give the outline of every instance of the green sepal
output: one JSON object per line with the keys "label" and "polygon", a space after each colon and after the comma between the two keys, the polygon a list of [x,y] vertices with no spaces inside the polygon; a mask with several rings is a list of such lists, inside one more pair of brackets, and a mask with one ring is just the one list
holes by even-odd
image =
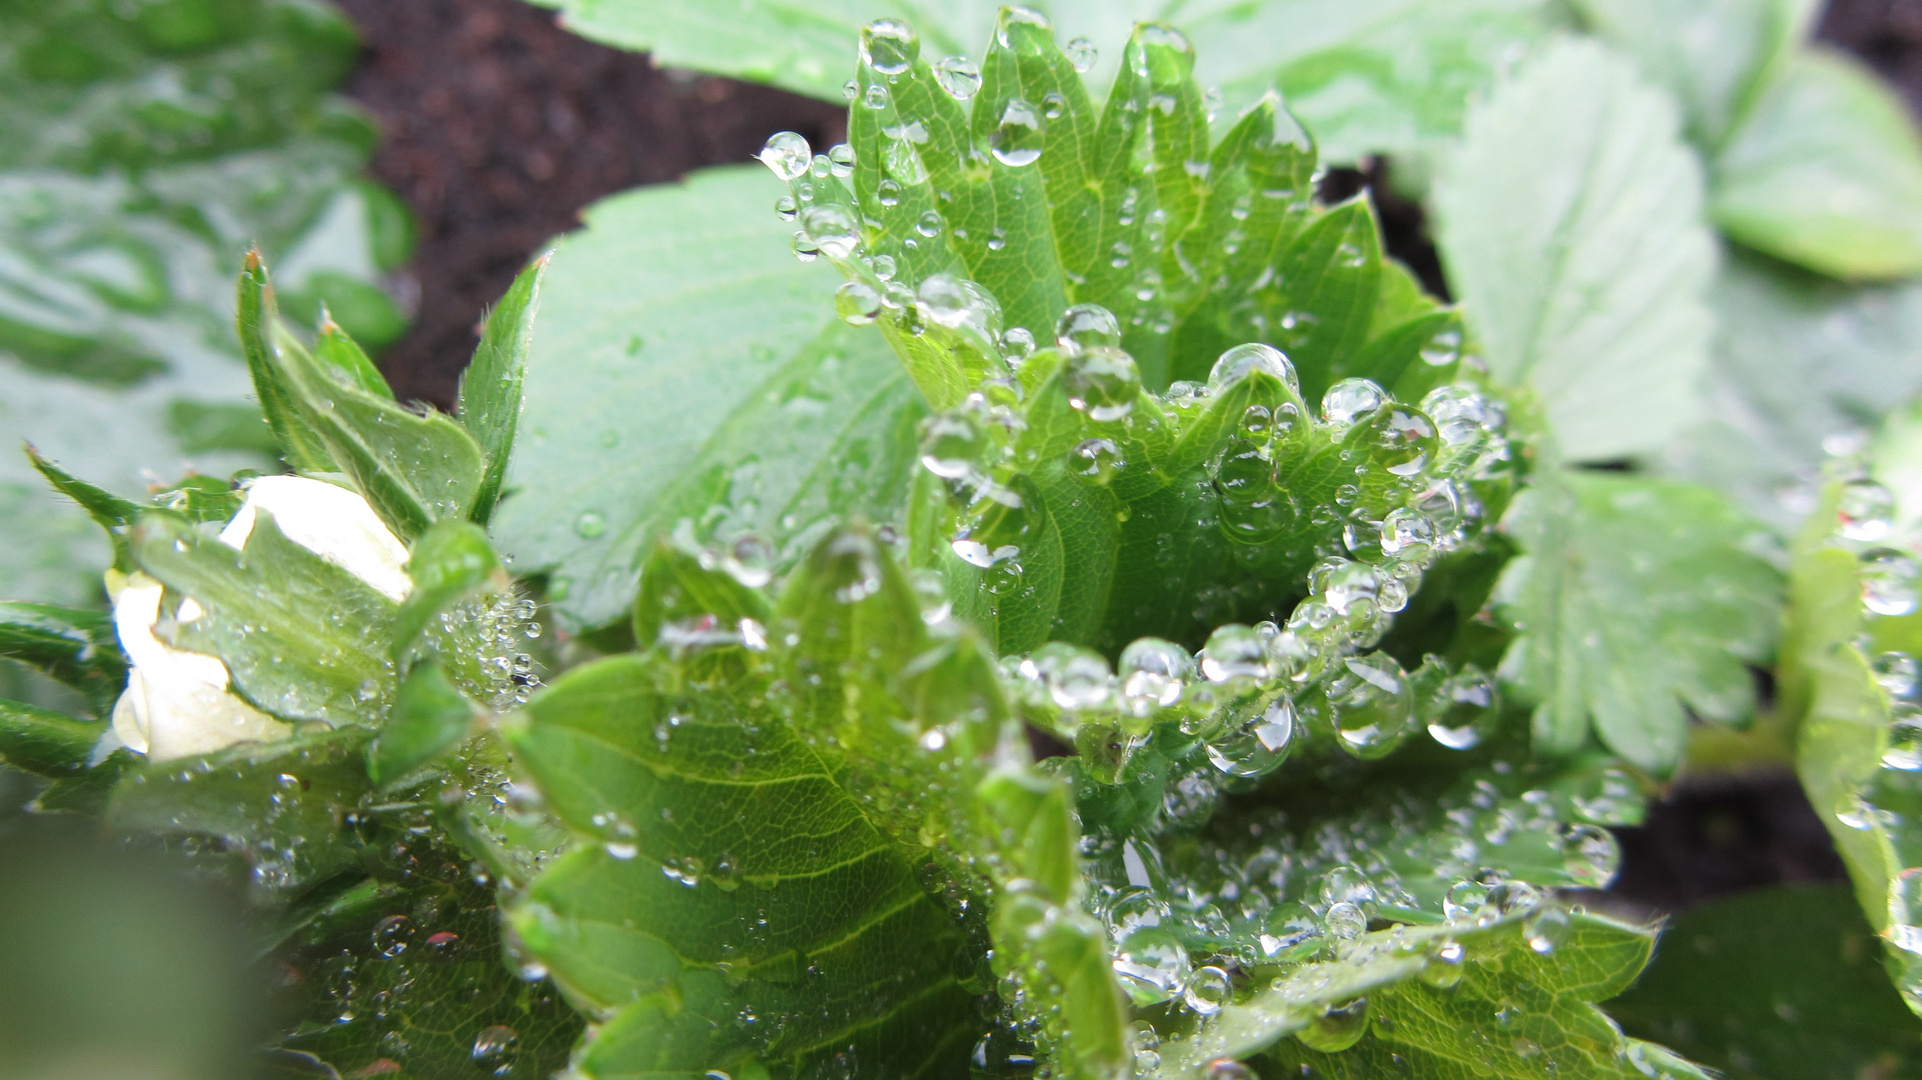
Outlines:
{"label": "green sepal", "polygon": [[55,779],[84,773],[95,745],[107,728],[99,721],[86,721],[17,701],[0,699],[0,762],[29,773]]}
{"label": "green sepal", "polygon": [[107,718],[126,681],[127,665],[110,616],[102,612],[20,601],[0,601],[0,657],[23,662],[82,693],[98,718]]}
{"label": "green sepal", "polygon": [[368,775],[377,787],[388,788],[408,778],[412,773],[457,748],[473,730],[477,709],[448,679],[439,664],[430,660],[413,668],[397,690],[393,708],[384,727],[367,750]]}
{"label": "green sepal", "polygon": [[501,495],[522,409],[524,376],[532,344],[534,321],[538,311],[540,287],[551,256],[543,254],[522,270],[498,305],[489,313],[482,338],[460,382],[456,416],[482,450],[485,469],[469,513],[472,521],[486,525]]}
{"label": "green sepal", "polygon": [[75,501],[108,535],[114,551],[114,568],[123,572],[132,569],[125,532],[141,509],[137,504],[71,475],[40,454],[37,448],[29,443],[24,449],[34,468],[57,491]]}
{"label": "green sepal", "polygon": [[344,378],[347,384],[375,397],[394,400],[391,388],[372,361],[353,338],[332,319],[323,305],[315,336],[314,357]]}
{"label": "green sepal", "polygon": [[415,587],[397,609],[393,624],[391,656],[399,664],[433,619],[460,600],[491,586],[495,591],[504,592],[511,586],[507,570],[481,527],[463,519],[444,519],[432,525],[415,540],[406,567]]}
{"label": "green sepal", "polygon": [[301,473],[323,473],[337,470],[325,444],[301,412],[298,392],[277,362],[274,334],[278,317],[267,269],[257,247],[247,252],[237,286],[236,326],[257,399],[287,464]]}

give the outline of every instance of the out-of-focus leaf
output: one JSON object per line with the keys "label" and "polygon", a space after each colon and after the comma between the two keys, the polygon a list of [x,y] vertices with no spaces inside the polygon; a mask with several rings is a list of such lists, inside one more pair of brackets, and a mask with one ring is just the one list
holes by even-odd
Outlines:
{"label": "out-of-focus leaf", "polygon": [[1610,1002],[1607,1010],[1631,1033],[1661,1041],[1736,1080],[1853,1080],[1867,1072],[1890,1076],[1909,1075],[1922,1065],[1921,1022],[1905,1008],[1878,961],[1881,949],[1845,885],[1792,885],[1739,894],[1679,913],[1671,919],[1653,963],[1626,993]]}
{"label": "out-of-focus leaf", "polygon": [[57,778],[80,773],[86,769],[92,751],[105,729],[101,723],[81,720],[19,702],[0,699],[0,760],[12,767],[46,777]]}
{"label": "out-of-focus leaf", "polygon": [[1563,454],[1575,460],[1599,460],[1655,450],[1696,417],[1713,322],[1704,300],[1716,265],[1713,237],[1701,221],[1702,177],[1694,156],[1681,141],[1673,103],[1641,82],[1630,64],[1596,43],[1562,40],[1543,50],[1471,112],[1462,146],[1448,162],[1437,191],[1441,247],[1450,279],[1480,339],[1490,371],[1501,384],[1534,391]]}
{"label": "out-of-focus leaf", "polygon": [[485,332],[467,369],[462,373],[457,416],[480,445],[484,456],[485,472],[471,512],[472,519],[485,526],[498,502],[522,411],[525,373],[530,350],[542,279],[549,260],[544,254],[520,273],[499,304],[488,315]]}
{"label": "out-of-focus leaf", "polygon": [[1784,62],[1788,61],[1821,7],[1809,0],[1576,0],[1575,7],[1592,32],[1634,56],[1646,77],[1672,92],[1682,107],[1690,137],[1710,158],[1742,121]]}
{"label": "out-of-focus leaf", "polygon": [[373,733],[361,728],[345,728],[264,744],[245,744],[186,762],[177,761],[136,769],[120,780],[107,807],[108,824],[125,832],[181,838],[195,837],[211,843],[210,860],[246,883],[256,897],[267,900],[291,895],[354,864],[357,848],[345,822],[369,787],[362,750]]}
{"label": "out-of-focus leaf", "polygon": [[1718,327],[1703,417],[1662,453],[1664,470],[1712,486],[1785,535],[1791,534],[1812,505],[1826,438],[1872,431],[1885,411],[1922,393],[1922,288],[1912,285],[1850,287],[1768,260],[1737,253],[1728,259],[1711,296]]}
{"label": "out-of-focus leaf", "polygon": [[262,511],[242,551],[163,515],[144,516],[133,535],[134,556],[140,567],[181,596],[191,598],[200,609],[193,617],[165,616],[158,632],[178,647],[221,657],[230,671],[235,689],[256,707],[289,720],[319,720],[338,726],[364,723],[382,713],[392,698],[397,674],[389,653],[396,615],[395,603],[352,574],[287,539]]}
{"label": "out-of-focus leaf", "polygon": [[[281,284],[290,297],[330,302],[341,325],[371,341],[343,302],[348,287],[384,325],[396,325],[397,309],[375,285],[405,245],[392,196],[354,178],[374,143],[371,124],[329,88],[353,65],[356,48],[352,27],[330,8],[300,0],[207,3],[176,0],[128,9],[104,0],[11,4],[0,16],[0,310],[0,444],[33,440],[51,459],[121,497],[140,495],[152,474],[177,475],[189,466],[220,474],[269,464],[232,327],[231,274],[249,245],[257,243],[284,266]],[[104,545],[68,525],[66,512],[18,457],[0,454],[0,490],[16,540],[0,557],[0,595],[36,596],[72,603],[87,600]]]}
{"label": "out-of-focus leaf", "polygon": [[[865,817],[861,805],[835,781],[831,768],[755,699],[716,688],[694,695],[675,691],[670,667],[657,654],[610,658],[570,673],[529,705],[507,734],[556,813],[590,843],[563,858],[536,882],[512,917],[520,937],[570,995],[598,1011],[636,1010],[601,1032],[591,1053],[615,1061],[674,1048],[660,1069],[698,1073],[758,1058],[802,1068],[844,1052],[860,1061],[863,1075],[943,1074],[959,1064],[974,1037],[969,996],[956,979],[957,928],[921,887],[902,852]],[[679,1001],[678,1019],[652,998],[664,993]]]}
{"label": "out-of-focus leaf", "polygon": [[1794,58],[1766,90],[1717,158],[1711,210],[1715,220],[1732,238],[1770,254],[1839,278],[1892,279],[1922,271],[1922,142],[1904,104],[1881,80],[1849,58],[1825,51],[1810,51]]}
{"label": "out-of-focus leaf", "polygon": [[35,667],[83,694],[98,718],[106,718],[126,681],[126,664],[109,617],[101,612],[28,602],[0,602],[0,657],[20,661]]}
{"label": "out-of-focus leaf", "polygon": [[1746,664],[1764,662],[1773,648],[1780,601],[1780,574],[1762,557],[1757,526],[1712,491],[1683,483],[1563,471],[1518,494],[1502,526],[1523,553],[1503,570],[1493,602],[1518,635],[1502,660],[1501,677],[1534,712],[1534,748],[1539,754],[1568,755],[1580,749],[1592,729],[1605,746],[1647,770],[1672,769],[1684,745],[1688,712],[1721,723],[1743,723],[1754,709],[1754,689]]}
{"label": "out-of-focus leaf", "polygon": [[773,544],[778,566],[791,565],[829,526],[860,514],[878,522],[897,519],[916,452],[914,426],[923,412],[917,393],[879,337],[846,326],[832,316],[833,275],[796,265],[772,207],[779,188],[756,166],[698,173],[683,187],[658,187],[616,197],[587,211],[587,229],[558,243],[545,280],[528,363],[527,404],[495,531],[519,572],[549,571],[548,598],[561,618],[582,626],[617,620],[633,598],[639,565],[651,544],[685,518],[708,532],[698,540],[727,543],[752,534]]}

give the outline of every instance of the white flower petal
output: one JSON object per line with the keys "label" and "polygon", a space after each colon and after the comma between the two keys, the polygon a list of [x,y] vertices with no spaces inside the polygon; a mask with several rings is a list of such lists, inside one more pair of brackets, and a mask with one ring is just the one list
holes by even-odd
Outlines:
{"label": "white flower petal", "polygon": [[408,550],[386,527],[368,503],[356,493],[329,483],[293,476],[271,476],[255,479],[247,488],[243,506],[218,537],[232,547],[243,548],[261,508],[267,510],[285,537],[352,573],[393,600],[403,600],[413,587],[406,570]]}

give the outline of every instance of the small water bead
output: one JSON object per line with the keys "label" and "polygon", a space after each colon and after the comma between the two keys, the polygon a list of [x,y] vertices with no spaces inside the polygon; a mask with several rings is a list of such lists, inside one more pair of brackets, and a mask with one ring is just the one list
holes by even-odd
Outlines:
{"label": "small water bead", "polygon": [[1456,363],[1462,356],[1463,336],[1459,327],[1448,327],[1436,333],[1419,351],[1419,356],[1424,363],[1438,367]]}
{"label": "small water bead", "polygon": [[1122,332],[1118,319],[1107,309],[1097,304],[1077,304],[1069,307],[1058,320],[1055,329],[1055,343],[1066,354],[1073,355],[1085,349],[1097,347],[1120,348]]}
{"label": "small water bead", "polygon": [[1324,918],[1324,924],[1327,932],[1331,937],[1341,940],[1352,940],[1360,937],[1367,931],[1368,917],[1358,905],[1347,902],[1339,902],[1329,906]]}
{"label": "small water bead", "polygon": [[778,218],[783,221],[794,221],[798,215],[798,204],[792,195],[782,195],[776,200],[775,209]]}
{"label": "small water bead", "polygon": [[1322,403],[1323,420],[1342,429],[1351,426],[1380,409],[1389,399],[1385,391],[1372,381],[1360,378],[1348,378],[1337,382],[1326,391]]}
{"label": "small water bead", "polygon": [[1363,997],[1331,1007],[1296,1034],[1297,1039],[1311,1049],[1324,1053],[1338,1053],[1349,1049],[1359,1042],[1368,1029],[1368,999]]}
{"label": "small water bead", "polygon": [[1431,953],[1418,976],[1424,984],[1439,989],[1451,989],[1459,984],[1464,973],[1463,962],[1466,958],[1466,949],[1458,942],[1445,942]]}
{"label": "small water bead", "polygon": [[1125,706],[1139,715],[1175,705],[1179,701],[1186,686],[1196,673],[1196,661],[1187,651],[1175,643],[1148,636],[1132,642],[1120,653],[1118,672]]}
{"label": "small water bead", "polygon": [[945,226],[945,220],[938,211],[930,209],[922,213],[916,221],[915,229],[922,237],[932,238],[940,234]]}
{"label": "small water bead", "polygon": [[886,108],[890,101],[890,95],[885,86],[876,83],[868,86],[862,98],[864,104],[867,108],[878,110]]}
{"label": "small water bead", "polygon": [[1922,867],[1911,867],[1902,871],[1891,880],[1888,889],[1889,939],[1891,943],[1909,953],[1922,954]]}
{"label": "small water bead", "polygon": [[1918,606],[1918,569],[1913,559],[1905,553],[1887,548],[1869,551],[1862,556],[1859,566],[1863,604],[1871,613],[1886,616],[1904,616],[1916,611]]}
{"label": "small water bead", "polygon": [[770,137],[757,157],[784,182],[798,180],[807,173],[811,165],[812,149],[805,137],[793,131],[781,131]]}
{"label": "small water bead", "polygon": [[1436,424],[1439,437],[1443,443],[1452,446],[1468,443],[1477,439],[1496,421],[1489,402],[1473,388],[1459,385],[1448,385],[1431,390],[1422,400],[1420,407]]}
{"label": "small water bead", "polygon": [[1442,681],[1424,708],[1427,731],[1436,742],[1453,750],[1468,750],[1478,746],[1491,731],[1499,715],[1499,698],[1495,680],[1473,664],[1463,666],[1460,672]]}
{"label": "small water bead", "polygon": [[1085,480],[1098,486],[1106,486],[1111,482],[1116,472],[1123,464],[1118,446],[1111,440],[1102,438],[1084,440],[1070,452],[1070,471]]}
{"label": "small water bead", "polygon": [[1031,164],[1041,157],[1045,139],[1045,120],[1040,111],[1027,101],[1017,98],[1008,101],[1004,107],[998,123],[989,136],[990,151],[996,160],[1009,167],[1023,167]]}
{"label": "small water bead", "polygon": [[1267,704],[1258,713],[1225,736],[1210,742],[1206,747],[1206,754],[1216,769],[1229,776],[1242,777],[1258,777],[1272,772],[1284,762],[1293,746],[1297,720],[1292,701],[1283,695]]}
{"label": "small water bead", "polygon": [[961,281],[946,274],[932,274],[925,278],[916,290],[917,309],[929,320],[947,327],[958,327],[971,320],[972,297]]}
{"label": "small water bead", "polygon": [[1183,991],[1190,975],[1191,961],[1185,944],[1167,927],[1157,926],[1135,930],[1118,944],[1112,966],[1130,1000],[1139,1007],[1167,1003]]}
{"label": "small water bead", "polygon": [[1136,931],[1148,927],[1158,927],[1173,920],[1172,910],[1167,902],[1156,896],[1151,889],[1132,887],[1123,890],[1107,905],[1104,917],[1109,927],[1111,937],[1118,941],[1125,939]]}
{"label": "small water bead", "polygon": [[1426,466],[1437,444],[1435,426],[1429,417],[1417,410],[1391,403],[1377,411],[1371,419],[1374,435],[1374,462],[1395,476],[1410,477],[1419,474]]}
{"label": "small water bead", "polygon": [[852,175],[856,162],[855,150],[846,142],[836,144],[829,149],[827,156],[829,160],[831,175],[840,178],[845,178]]}
{"label": "small water bead", "polygon": [[396,915],[384,918],[377,923],[372,933],[372,942],[375,950],[381,957],[392,958],[397,957],[406,952],[415,935],[413,923],[406,916]]}
{"label": "small water bead", "polygon": [[1915,695],[1922,676],[1922,665],[1913,657],[1904,652],[1892,651],[1878,654],[1871,659],[1871,668],[1878,684],[1893,698],[1907,698]]}
{"label": "small water bead", "polygon": [[1524,939],[1530,950],[1539,955],[1549,955],[1566,940],[1571,930],[1571,920],[1568,911],[1559,905],[1544,905],[1530,913],[1524,920],[1523,927]]}
{"label": "small water bead", "polygon": [[1398,662],[1384,653],[1346,659],[1325,690],[1333,724],[1342,748],[1365,760],[1383,757],[1398,746],[1411,728],[1412,696],[1407,679]]}
{"label": "small water bead", "polygon": [[1488,902],[1489,887],[1481,881],[1468,879],[1454,882],[1446,891],[1443,898],[1443,913],[1449,921],[1463,921],[1476,918]]}
{"label": "small water bead", "polygon": [[915,32],[907,23],[891,18],[878,19],[863,28],[860,35],[860,60],[882,75],[899,75],[908,72],[920,53],[920,42]]}
{"label": "small water bead", "polygon": [[1922,710],[1907,702],[1896,702],[1892,708],[1887,733],[1886,747],[1881,760],[1884,767],[1909,772],[1922,770]]}
{"label": "small water bead", "polygon": [[1222,498],[1232,504],[1249,504],[1268,498],[1274,493],[1276,464],[1264,455],[1262,446],[1253,440],[1237,437],[1229,442],[1211,462],[1212,477]]}
{"label": "small water bead", "polygon": [[859,85],[855,79],[850,78],[843,83],[842,88],[842,93],[845,100],[852,102],[860,95],[860,89]]}
{"label": "small water bead", "polygon": [[598,539],[606,533],[606,520],[604,515],[596,511],[590,510],[581,513],[574,522],[574,533],[583,539]]}
{"label": "small water bead", "polygon": [[1281,381],[1294,391],[1299,392],[1298,377],[1292,364],[1282,352],[1265,344],[1252,342],[1235,346],[1223,352],[1211,368],[1207,384],[1210,390],[1217,393],[1243,379],[1249,372],[1260,371]]}
{"label": "small water bead", "polygon": [[1057,642],[1047,644],[1036,650],[1032,657],[1036,669],[1042,678],[1054,705],[1064,710],[1076,711],[1099,710],[1111,704],[1116,689],[1115,680],[1104,657],[1088,649]]}
{"label": "small water bead", "polygon": [[1202,1016],[1213,1016],[1232,999],[1232,991],[1229,976],[1223,969],[1213,966],[1205,966],[1196,970],[1186,984],[1183,1000],[1188,1009]]}
{"label": "small water bead", "polygon": [[950,56],[936,62],[933,66],[934,77],[944,91],[957,100],[968,100],[978,92],[983,81],[979,67],[965,56]]}
{"label": "small water bead", "polygon": [[1380,532],[1379,547],[1384,556],[1410,562],[1421,562],[1427,559],[1436,544],[1437,534],[1433,521],[1417,510],[1405,507],[1390,512],[1384,520]]}
{"label": "small water bead", "polygon": [[807,207],[800,213],[800,223],[808,238],[818,250],[831,258],[842,259],[850,256],[862,241],[855,221],[848,209],[838,204],[822,203]]}
{"label": "small water bead", "polygon": [[1346,560],[1327,560],[1331,565],[1321,570],[1316,583],[1316,589],[1322,600],[1339,615],[1345,615],[1365,604],[1372,608],[1376,601],[1381,582],[1374,568],[1368,564]]}
{"label": "small water bead", "polygon": [[482,1029],[477,1035],[472,1047],[470,1057],[477,1065],[498,1077],[505,1077],[513,1073],[519,1061],[520,1036],[515,1029],[501,1025],[494,1025]]}
{"label": "small water bead", "polygon": [[1856,479],[1843,484],[1837,510],[1841,535],[1849,540],[1870,543],[1886,540],[1894,530],[1895,498],[1884,485],[1869,479]]}
{"label": "small water bead", "polygon": [[834,164],[826,154],[815,154],[811,160],[810,171],[813,176],[819,179],[824,179],[833,174]]}
{"label": "small water bead", "polygon": [[845,323],[857,326],[869,325],[875,321],[883,306],[883,295],[869,283],[857,279],[847,281],[837,288],[834,300],[836,312]]}
{"label": "small water bead", "polygon": [[1085,73],[1093,67],[1098,59],[1098,50],[1094,43],[1085,36],[1077,36],[1065,44],[1063,51],[1073,67],[1079,73]]}
{"label": "small water bead", "polygon": [[1140,375],[1134,360],[1128,353],[1116,347],[1101,345],[1089,345],[1078,348],[1070,354],[1062,374],[1062,382],[1071,406],[1098,422],[1114,422],[1128,417],[1141,390]]}
{"label": "small water bead", "polygon": [[1490,885],[1487,904],[1500,914],[1505,915],[1530,912],[1541,906],[1545,899],[1540,889],[1527,882],[1511,880],[1500,880]]}
{"label": "small water bead", "polygon": [[1565,827],[1561,835],[1564,854],[1564,870],[1579,886],[1597,889],[1607,888],[1619,868],[1621,855],[1618,842],[1606,829],[1590,824],[1576,824]]}
{"label": "small water bead", "polygon": [[1214,684],[1237,684],[1258,682],[1271,677],[1265,640],[1255,629],[1241,624],[1227,624],[1213,631],[1199,657],[1199,668],[1203,677]]}

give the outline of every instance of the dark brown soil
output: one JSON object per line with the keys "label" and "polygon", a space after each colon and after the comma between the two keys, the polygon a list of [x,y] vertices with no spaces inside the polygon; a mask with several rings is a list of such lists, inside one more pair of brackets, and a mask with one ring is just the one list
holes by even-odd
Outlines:
{"label": "dark brown soil", "polygon": [[476,343],[475,324],[530,257],[552,238],[578,225],[577,213],[594,200],[638,185],[670,181],[705,165],[748,160],[772,132],[792,128],[822,146],[842,139],[844,109],[763,87],[655,69],[647,57],[593,44],[557,28],[553,12],[516,0],[338,0],[361,29],[366,52],[345,91],[376,115],[384,136],[372,173],[409,203],[419,223],[419,248],[411,270],[419,286],[419,308],[412,332],[382,355],[381,365],[400,397],[450,405],[458,376]]}
{"label": "dark brown soil", "polygon": [[[551,238],[575,226],[580,209],[598,198],[641,184],[668,181],[705,165],[747,160],[775,130],[795,129],[820,146],[840,140],[845,129],[841,108],[762,87],[654,69],[648,58],[592,44],[558,29],[550,12],[515,0],[336,0],[361,27],[367,53],[345,89],[377,116],[385,136],[373,173],[407,200],[419,221],[420,246],[411,271],[419,285],[420,306],[412,332],[380,358],[399,395],[447,405],[476,339],[475,324],[521,266]],[[1645,827],[1621,830],[1626,865],[1615,892],[1636,903],[1672,910],[1735,890],[1783,882],[1839,878],[1842,866],[1792,776],[1772,773],[1684,784],[1654,806]],[[1820,23],[1820,37],[1856,53],[1897,84],[1917,111],[1922,113],[1922,0],[1833,0]],[[1339,199],[1369,184],[1377,193],[1389,248],[1439,293],[1444,282],[1418,206],[1388,195],[1379,168],[1331,171],[1323,195]]]}

